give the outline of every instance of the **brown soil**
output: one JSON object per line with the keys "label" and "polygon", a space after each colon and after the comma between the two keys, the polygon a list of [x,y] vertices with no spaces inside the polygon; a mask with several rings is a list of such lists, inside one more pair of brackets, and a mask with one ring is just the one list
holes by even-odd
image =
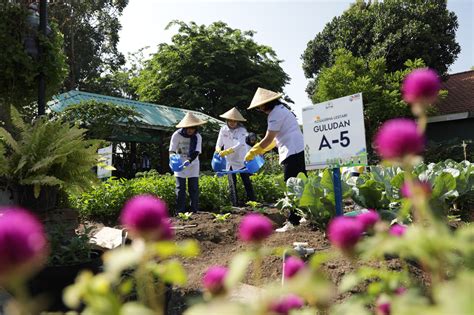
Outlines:
{"label": "brown soil", "polygon": [[[184,265],[188,275],[188,282],[186,286],[181,288],[175,288],[170,304],[173,311],[169,314],[180,314],[187,298],[194,297],[200,293],[202,275],[209,266],[216,265],[228,265],[235,254],[245,250],[248,246],[237,239],[237,230],[240,221],[246,210],[236,212],[226,221],[221,223],[213,222],[213,216],[209,213],[203,213],[193,214],[190,220],[186,221],[173,218],[173,223],[176,227],[176,240],[195,239],[200,243],[201,253],[199,257],[185,260]],[[285,233],[275,233],[262,244],[271,247],[284,246],[291,247],[294,242],[307,242],[310,248],[314,248],[316,252],[327,251],[330,245],[325,236],[324,232],[311,227],[308,223],[304,223],[294,229]],[[334,284],[339,284],[344,275],[351,272],[360,264],[352,262],[346,258],[340,257],[323,265],[323,270]],[[282,257],[266,257],[263,262],[261,272],[264,283],[281,280]],[[268,209],[267,214],[277,228],[284,222],[284,217],[279,214],[277,209]],[[416,267],[408,265],[416,281],[427,284],[426,278],[422,271]],[[399,259],[391,259],[382,263],[394,270],[401,270],[401,265]],[[336,302],[341,301],[351,295],[364,289],[363,284],[350,292],[336,296]],[[253,284],[249,273],[243,283]],[[369,264],[374,267],[382,266],[380,262]],[[187,225],[191,227],[180,228]]]}

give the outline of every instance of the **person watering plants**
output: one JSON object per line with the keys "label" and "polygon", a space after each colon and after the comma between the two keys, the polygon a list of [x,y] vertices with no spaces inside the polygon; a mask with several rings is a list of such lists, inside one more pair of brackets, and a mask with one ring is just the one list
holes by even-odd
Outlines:
{"label": "person watering plants", "polygon": [[[226,157],[227,163],[226,170],[238,170],[244,168],[244,158],[250,147],[246,144],[246,138],[248,135],[246,128],[241,123],[247,121],[235,107],[219,116],[226,119],[226,125],[221,127],[216,144],[216,152],[222,157]],[[230,199],[233,206],[238,206],[237,185],[237,178],[236,174],[228,174],[228,178],[230,194]],[[255,197],[249,173],[239,173],[245,188],[248,201],[254,201]]]}
{"label": "person watering plants", "polygon": [[[260,88],[258,88],[254,96],[248,109],[256,108],[258,110],[263,112],[268,115],[267,122],[267,130],[264,138],[258,143],[251,148],[245,157],[246,161],[252,160],[255,156],[265,153],[270,150],[276,145],[278,149],[279,157],[279,162],[283,167],[285,183],[290,177],[295,177],[301,172],[306,174],[304,154],[304,144],[303,135],[297,121],[296,117],[285,105],[280,99],[283,94]],[[290,212],[287,223],[283,227],[276,230],[278,232],[285,232],[300,223],[301,217],[294,212]]]}
{"label": "person watering plants", "polygon": [[182,170],[173,172],[176,178],[177,212],[186,212],[186,182],[187,180],[188,190],[191,202],[191,212],[198,212],[199,188],[198,181],[199,179],[200,165],[198,157],[202,149],[202,138],[198,131],[198,126],[205,124],[207,122],[198,118],[189,111],[177,126],[178,130],[174,132],[171,138],[169,150],[170,156],[179,154],[183,162],[182,166]]}

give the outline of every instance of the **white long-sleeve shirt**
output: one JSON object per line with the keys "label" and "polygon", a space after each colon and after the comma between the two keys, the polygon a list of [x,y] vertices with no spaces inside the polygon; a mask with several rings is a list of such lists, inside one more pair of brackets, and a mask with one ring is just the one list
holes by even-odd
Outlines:
{"label": "white long-sleeve shirt", "polygon": [[222,145],[226,149],[232,148],[235,152],[226,156],[227,162],[227,171],[231,166],[234,171],[240,169],[244,167],[244,161],[246,153],[249,151],[250,147],[246,144],[245,139],[248,134],[246,128],[241,126],[234,129],[231,129],[226,125],[220,129],[216,145],[216,150],[222,148]]}

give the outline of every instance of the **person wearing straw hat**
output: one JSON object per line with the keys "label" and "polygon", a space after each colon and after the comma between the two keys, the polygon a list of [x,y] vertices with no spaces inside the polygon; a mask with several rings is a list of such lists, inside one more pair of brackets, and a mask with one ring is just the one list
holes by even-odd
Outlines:
{"label": "person wearing straw hat", "polygon": [[183,162],[183,170],[178,172],[174,172],[176,179],[177,212],[186,212],[186,180],[188,187],[188,191],[191,201],[191,212],[198,212],[199,188],[198,181],[199,177],[200,165],[198,157],[202,150],[202,138],[198,131],[198,126],[205,124],[207,122],[200,119],[188,111],[176,127],[178,130],[174,132],[171,138],[169,150],[170,156],[174,154],[179,154]]}
{"label": "person wearing straw hat", "polygon": [[[246,138],[248,135],[246,128],[241,123],[247,121],[235,107],[219,116],[226,119],[226,125],[221,127],[216,144],[216,152],[222,157],[226,157],[227,163],[226,170],[238,170],[244,168],[244,159],[246,154],[250,148],[246,143]],[[231,202],[233,206],[238,206],[237,188],[237,178],[236,174],[228,174],[228,178]],[[254,192],[250,178],[250,174],[246,173],[239,173],[245,188],[248,201],[254,201],[255,197]]]}
{"label": "person wearing straw hat", "polygon": [[[304,143],[303,136],[295,115],[290,111],[280,99],[283,94],[260,88],[258,88],[254,96],[248,109],[256,109],[263,112],[268,115],[267,122],[267,130],[264,138],[250,149],[245,158],[246,161],[251,160],[256,156],[264,153],[272,149],[276,145],[278,149],[279,157],[279,163],[283,166],[285,183],[290,177],[295,177],[300,173],[306,174],[304,155]],[[278,232],[284,232],[299,224],[301,219],[295,212],[290,212],[287,223],[281,228],[276,230]]]}

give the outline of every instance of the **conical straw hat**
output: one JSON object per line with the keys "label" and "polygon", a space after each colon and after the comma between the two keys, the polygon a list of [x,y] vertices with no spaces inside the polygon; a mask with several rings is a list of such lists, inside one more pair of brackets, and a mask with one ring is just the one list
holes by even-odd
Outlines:
{"label": "conical straw hat", "polygon": [[274,100],[278,99],[283,96],[283,95],[284,94],[275,92],[265,89],[259,87],[256,92],[248,109],[250,109],[264,105],[264,104]]}
{"label": "conical straw hat", "polygon": [[176,125],[176,128],[185,128],[194,127],[205,124],[206,122],[196,117],[196,116],[189,112],[187,112],[183,119]]}
{"label": "conical straw hat", "polygon": [[239,121],[243,122],[247,121],[235,107],[233,107],[233,108],[221,115],[219,116],[221,117],[230,120]]}

